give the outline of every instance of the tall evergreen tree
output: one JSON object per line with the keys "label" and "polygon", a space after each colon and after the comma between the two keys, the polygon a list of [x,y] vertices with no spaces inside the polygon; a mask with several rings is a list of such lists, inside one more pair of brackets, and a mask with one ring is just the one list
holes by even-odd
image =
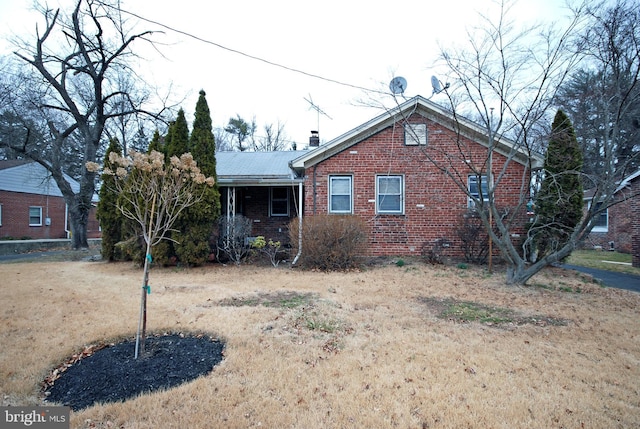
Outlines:
{"label": "tall evergreen tree", "polygon": [[164,148],[161,139],[159,131],[158,132],[157,128],[152,139],[148,146],[147,153],[150,153],[149,154],[154,150],[159,152],[164,153]]}
{"label": "tall evergreen tree", "polygon": [[174,156],[180,157],[183,154],[189,152],[189,131],[187,122],[185,118],[184,110],[180,108],[176,119],[170,126],[166,137],[164,150],[167,160]]}
{"label": "tall evergreen tree", "polygon": [[[220,213],[220,197],[218,187],[214,186],[206,189],[203,199],[198,203],[186,209],[180,216],[180,226],[172,237],[176,240],[175,251],[178,258],[184,265],[199,265],[205,263],[211,253],[210,239]],[[212,122],[205,92],[201,90],[196,106],[194,123],[189,143],[189,148],[202,173],[209,177],[216,178],[215,141],[212,130]]]}
{"label": "tall evergreen tree", "polygon": [[583,216],[583,188],[581,179],[583,164],[583,155],[580,147],[571,121],[563,111],[559,110],[554,119],[552,126],[552,132],[545,159],[543,180],[536,198],[536,221],[534,225],[534,230],[539,258],[558,249],[567,243],[574,229]]}
{"label": "tall evergreen tree", "polygon": [[[174,156],[180,157],[183,154],[189,152],[189,131],[187,122],[185,116],[184,110],[181,108],[178,112],[176,119],[170,123],[168,130],[163,143],[158,132],[154,134],[154,138],[150,144],[149,153],[153,150],[164,153],[166,163],[170,162],[170,158]],[[171,240],[164,240],[154,247],[153,254],[154,261],[160,264],[165,264],[177,256],[176,248],[182,245],[183,238],[178,236],[179,232],[187,229],[186,225],[187,219],[183,211],[176,221],[173,228],[178,232],[167,232],[171,235]],[[181,261],[188,265],[189,263],[185,261]]]}
{"label": "tall evergreen tree", "polygon": [[[123,217],[117,208],[118,196],[115,185],[115,176],[108,174],[102,174],[102,185],[99,192],[99,201],[97,207],[97,217],[100,223],[102,233],[101,250],[103,260],[111,261],[115,260],[115,245],[123,239]],[[104,167],[115,170],[109,160],[110,154],[114,153],[122,157],[122,148],[117,138],[111,139],[104,158]]]}

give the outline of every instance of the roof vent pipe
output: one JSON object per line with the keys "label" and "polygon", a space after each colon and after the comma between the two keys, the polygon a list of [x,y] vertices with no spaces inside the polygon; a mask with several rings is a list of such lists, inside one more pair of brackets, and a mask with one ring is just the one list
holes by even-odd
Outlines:
{"label": "roof vent pipe", "polygon": [[309,139],[309,146],[312,147],[318,147],[319,145],[319,132],[317,131],[311,131],[311,135]]}

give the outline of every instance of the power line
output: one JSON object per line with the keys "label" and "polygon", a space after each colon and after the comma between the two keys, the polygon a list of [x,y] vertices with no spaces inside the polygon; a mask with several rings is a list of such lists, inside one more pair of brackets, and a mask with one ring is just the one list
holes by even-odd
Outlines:
{"label": "power line", "polygon": [[292,72],[343,86],[384,95],[389,95],[386,92],[361,86],[343,82],[335,79],[325,77],[281,64],[259,57],[237,50],[203,38],[182,30],[177,29],[168,25],[141,16],[135,13],[110,5],[105,4],[105,6],[118,10],[123,13],[130,15],[144,21],[164,28],[171,31],[219,48],[257,61]]}

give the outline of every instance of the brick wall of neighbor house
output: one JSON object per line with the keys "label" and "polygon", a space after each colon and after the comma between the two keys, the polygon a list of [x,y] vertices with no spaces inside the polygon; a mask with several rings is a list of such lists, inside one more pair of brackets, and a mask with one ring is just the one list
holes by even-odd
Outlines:
{"label": "brick wall of neighbor house", "polygon": [[[2,226],[0,226],[0,237],[6,237],[19,238],[28,237],[32,239],[53,239],[68,238],[65,229],[65,203],[63,197],[54,197],[42,195],[0,191],[0,203],[2,207]],[[97,238],[101,236],[96,218],[96,209],[92,208],[89,218],[88,231],[88,238]],[[42,226],[29,226],[29,210],[31,206],[42,207]],[[49,226],[45,225],[45,220],[48,216],[52,220]]]}
{"label": "brick wall of neighbor house", "polygon": [[[452,256],[461,256],[460,241],[456,233],[462,214],[467,211],[467,196],[452,180],[433,166],[426,158],[422,147],[405,145],[403,127],[398,126],[388,128],[327,159],[306,171],[304,213],[308,216],[318,213],[328,213],[328,176],[336,174],[353,175],[353,201],[354,214],[363,217],[369,226],[370,255],[419,255],[424,247],[429,250],[437,240],[444,238],[452,244],[448,253]],[[391,174],[404,175],[405,189],[404,215],[375,215],[376,176],[380,174]],[[507,171],[508,180],[502,182],[496,194],[496,201],[500,207],[517,206],[524,166],[512,161]],[[456,156],[458,150],[454,145],[455,137],[452,132],[436,123],[427,120],[428,132],[428,144],[443,166],[445,162],[444,152]],[[467,140],[467,158],[481,166],[487,155],[485,147]],[[493,154],[494,175],[498,174],[505,161],[504,156]],[[463,170],[466,166],[463,159],[455,160],[456,168]],[[522,207],[521,225],[525,224],[526,208]],[[522,227],[515,232],[523,233]],[[314,196],[314,181],[316,191]]]}
{"label": "brick wall of neighbor house", "polygon": [[630,216],[632,220],[632,266],[640,268],[640,177],[638,177],[631,182],[631,193],[636,196],[631,202],[631,207]]}
{"label": "brick wall of neighbor house", "polygon": [[[2,225],[0,228],[0,237],[6,237],[19,238],[28,237],[34,239],[55,239],[66,238],[65,225],[65,201],[60,197],[49,197],[42,195],[0,191],[0,204],[2,204]],[[42,226],[29,226],[29,206],[42,207]],[[50,227],[45,225],[45,218],[50,217],[51,221]]]}
{"label": "brick wall of neighbor house", "polygon": [[[626,253],[631,253],[632,245],[632,222],[633,218],[632,213],[632,199],[628,199],[612,206],[608,210],[608,225],[607,232],[591,232],[586,240],[582,243],[582,247],[587,248],[592,248],[597,247],[606,250],[611,250],[611,243],[613,243],[613,249],[619,252]],[[587,208],[587,204],[585,204],[585,211]]]}

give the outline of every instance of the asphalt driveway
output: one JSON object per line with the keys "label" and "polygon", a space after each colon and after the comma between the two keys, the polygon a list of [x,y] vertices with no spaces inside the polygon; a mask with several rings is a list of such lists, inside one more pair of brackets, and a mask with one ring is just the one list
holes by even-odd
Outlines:
{"label": "asphalt driveway", "polygon": [[601,281],[605,286],[629,290],[636,292],[640,292],[640,276],[631,274],[620,273],[616,272],[597,269],[565,264],[561,267],[574,270],[588,274]]}

